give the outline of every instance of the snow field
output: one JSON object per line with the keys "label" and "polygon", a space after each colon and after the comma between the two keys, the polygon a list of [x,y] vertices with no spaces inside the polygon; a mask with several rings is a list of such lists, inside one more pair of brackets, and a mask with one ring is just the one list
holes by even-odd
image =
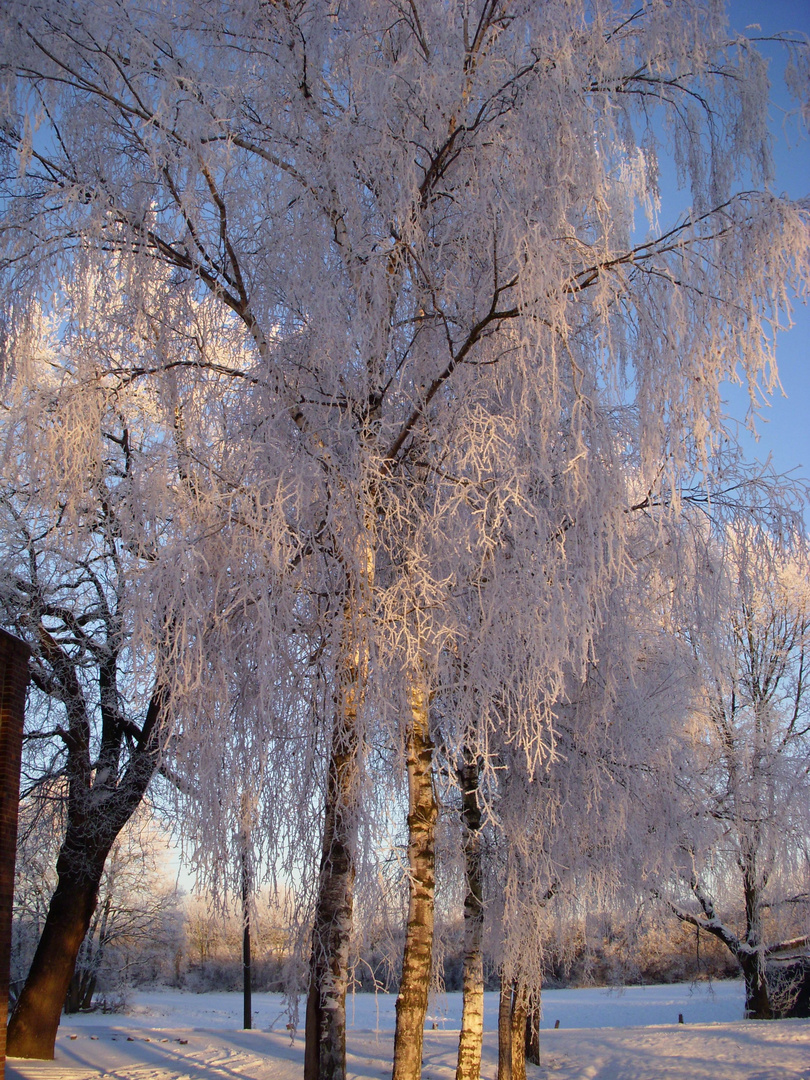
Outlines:
{"label": "snow field", "polygon": [[[529,1080],[810,1080],[810,1021],[742,1022],[742,983],[549,991],[544,994],[543,1064],[528,1068]],[[303,1030],[292,1035],[280,995],[254,994],[254,1031],[239,1030],[243,1008],[239,994],[156,991],[134,992],[127,1014],[71,1016],[60,1026],[54,1062],[8,1061],[7,1080],[300,1080],[303,1073]],[[348,1072],[351,1080],[386,1080],[390,1077],[395,996],[363,994],[348,999]],[[453,1080],[462,995],[449,993],[431,1001],[425,1037],[423,1080]],[[485,997],[485,1037],[481,1080],[494,1080],[497,1066],[497,993]]]}

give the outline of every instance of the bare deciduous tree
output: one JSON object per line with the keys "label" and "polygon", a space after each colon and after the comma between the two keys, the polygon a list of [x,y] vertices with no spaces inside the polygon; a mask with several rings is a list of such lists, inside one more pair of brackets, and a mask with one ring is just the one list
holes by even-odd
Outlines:
{"label": "bare deciduous tree", "polygon": [[788,947],[802,947],[808,943],[807,838],[810,825],[810,712],[808,708],[806,664],[810,642],[810,592],[806,565],[768,548],[742,524],[730,529],[711,569],[715,578],[715,623],[712,635],[696,633],[693,640],[701,678],[689,725],[688,763],[678,786],[687,829],[683,844],[682,874],[694,904],[688,906],[681,898],[671,898],[668,904],[677,917],[722,941],[740,965],[746,984],[746,1015],[761,1020],[773,1016],[767,976],[767,959]]}

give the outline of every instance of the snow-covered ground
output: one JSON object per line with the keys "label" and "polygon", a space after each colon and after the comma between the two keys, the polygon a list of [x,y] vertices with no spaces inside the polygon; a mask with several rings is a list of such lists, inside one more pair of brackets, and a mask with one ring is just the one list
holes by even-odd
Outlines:
{"label": "snow-covered ground", "polygon": [[[544,994],[543,1064],[527,1071],[533,1080],[810,1080],[810,1021],[742,1022],[742,985],[735,982],[711,985],[548,991]],[[156,990],[133,992],[126,1014],[75,1016],[61,1023],[54,1062],[42,1063],[10,1059],[5,1070],[8,1080],[251,1080],[300,1080],[303,1072],[303,1033],[292,1034],[279,995],[254,994],[254,1031],[239,1030],[243,1014],[240,994],[200,994]],[[348,1072],[355,1080],[386,1080],[390,1077],[394,1008],[393,996],[358,995],[349,1000]],[[432,1001],[425,1039],[423,1080],[453,1080],[461,997],[451,993]],[[497,994],[486,995],[483,1079],[492,1080],[496,1075],[497,1043],[495,1034]]]}

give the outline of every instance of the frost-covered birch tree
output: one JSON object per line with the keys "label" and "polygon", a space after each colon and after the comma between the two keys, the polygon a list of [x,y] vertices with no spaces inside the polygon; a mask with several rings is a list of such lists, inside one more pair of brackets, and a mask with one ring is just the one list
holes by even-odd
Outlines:
{"label": "frost-covered birch tree", "polygon": [[[550,711],[569,673],[586,665],[608,585],[626,564],[627,510],[646,503],[678,508],[679,483],[705,463],[721,420],[720,386],[726,377],[774,385],[774,325],[786,317],[791,291],[807,287],[807,211],[769,192],[766,70],[753,45],[730,33],[719,5],[686,0],[627,6],[611,2],[352,3],[155,4],[12,0],[3,8],[3,264],[9,350],[24,328],[32,297],[47,301],[57,274],[78,274],[88,251],[116,258],[138,312],[137,285],[162,265],[164,295],[220,304],[246,341],[246,360],[229,367],[229,376],[261,405],[254,456],[244,484],[259,477],[277,493],[285,567],[305,574],[308,595],[319,600],[329,684],[328,748],[307,1024],[307,1077],[345,1076],[345,990],[364,754],[373,720],[414,760],[429,758],[431,733],[424,713],[452,637],[465,633],[451,602],[454,581],[476,591],[498,547],[503,568],[501,604],[514,605],[514,621],[497,623],[485,608],[475,679],[480,743],[503,724],[531,763],[544,760]],[[657,171],[668,154],[689,191],[690,207],[680,215],[658,206]],[[402,1032],[420,1028],[421,998],[405,985]],[[187,324],[166,302],[161,323],[163,338],[182,339]],[[294,574],[273,580],[284,611],[294,612]],[[635,417],[617,441],[615,418],[633,400]],[[621,472],[631,458],[638,491],[630,499]],[[414,803],[431,771],[411,769]],[[429,829],[419,857],[429,872]]]}
{"label": "frost-covered birch tree", "polygon": [[[665,631],[659,609],[670,604],[656,593],[657,562],[667,551],[647,522],[637,522],[634,572],[623,575],[606,602],[587,668],[582,675],[571,672],[564,691],[556,701],[548,728],[548,761],[542,769],[528,769],[525,755],[507,739],[498,747],[499,776],[489,804],[495,819],[494,864],[489,873],[488,934],[500,967],[499,1077],[525,1078],[525,1048],[529,1013],[540,1008],[542,981],[551,960],[544,953],[542,927],[550,922],[549,912],[561,904],[577,908],[584,896],[607,905],[623,903],[658,868],[660,835],[668,814],[660,777],[669,775],[668,746],[673,728],[681,718],[692,685],[683,645]],[[458,1076],[462,1076],[462,1049],[466,1034],[462,1026]]]}

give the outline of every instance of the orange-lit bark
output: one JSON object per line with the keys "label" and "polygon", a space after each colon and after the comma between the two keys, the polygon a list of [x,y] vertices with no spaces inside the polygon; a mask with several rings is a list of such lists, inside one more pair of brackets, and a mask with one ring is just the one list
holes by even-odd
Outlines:
{"label": "orange-lit bark", "polygon": [[526,1033],[529,999],[526,987],[519,982],[508,979],[501,974],[498,1023],[498,1067],[497,1080],[526,1080]]}

